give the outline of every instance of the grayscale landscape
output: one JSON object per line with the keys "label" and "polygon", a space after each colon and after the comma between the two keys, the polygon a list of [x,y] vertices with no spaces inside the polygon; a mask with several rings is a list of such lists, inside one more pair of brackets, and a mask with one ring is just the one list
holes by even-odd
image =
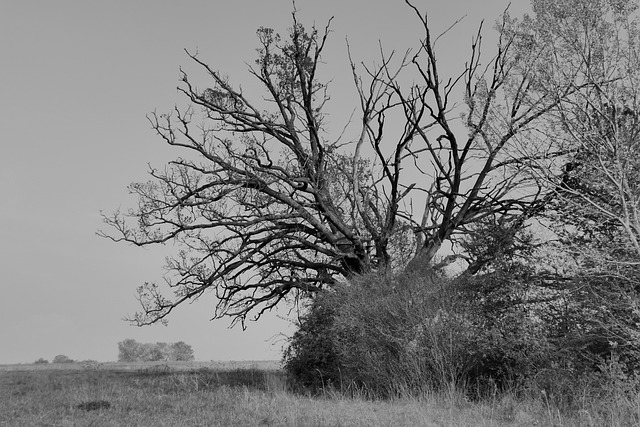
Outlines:
{"label": "grayscale landscape", "polygon": [[342,1],[287,0],[228,2],[85,2],[9,2],[0,15],[0,124],[2,142],[0,154],[0,425],[193,426],[621,426],[640,425],[640,0],[452,0]]}

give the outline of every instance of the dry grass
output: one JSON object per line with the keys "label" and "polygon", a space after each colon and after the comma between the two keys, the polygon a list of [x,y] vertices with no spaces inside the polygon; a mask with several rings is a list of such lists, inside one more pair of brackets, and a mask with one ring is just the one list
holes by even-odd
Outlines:
{"label": "dry grass", "polygon": [[[455,393],[427,396],[421,399],[401,399],[390,401],[373,401],[329,391],[320,396],[305,396],[288,392],[283,373],[260,364],[247,365],[144,364],[128,365],[110,364],[22,366],[0,369],[0,426],[282,426],[544,426],[548,425],[569,426],[632,425],[633,419],[596,405],[569,415],[562,414],[540,399],[519,400],[510,395],[478,403],[472,403]],[[625,408],[635,405],[640,415],[640,400],[625,402]]]}

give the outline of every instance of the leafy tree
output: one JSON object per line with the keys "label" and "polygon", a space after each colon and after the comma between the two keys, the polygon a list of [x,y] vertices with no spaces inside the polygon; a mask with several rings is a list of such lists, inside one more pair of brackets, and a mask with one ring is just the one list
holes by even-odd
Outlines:
{"label": "leafy tree", "polygon": [[[326,118],[329,110],[328,84],[321,79],[320,67],[330,30],[304,29],[295,12],[288,37],[281,37],[270,28],[258,29],[258,58],[248,73],[262,85],[263,93],[248,94],[193,53],[186,54],[210,76],[209,87],[201,91],[183,71],[179,90],[192,105],[169,114],[153,114],[148,118],[163,141],[182,150],[184,155],[160,170],[152,168],[150,182],[130,184],[129,190],[139,198],[138,209],[103,216],[112,233],[100,232],[101,236],[142,246],[173,242],[182,248],[167,264],[173,297],[168,299],[154,282],[138,288],[142,309],[132,320],[140,325],[163,321],[175,307],[214,290],[217,302],[215,317],[230,316],[235,322],[257,317],[287,299],[296,301],[364,272],[392,267],[415,269],[432,262],[443,243],[463,235],[488,216],[509,220],[529,215],[542,192],[524,166],[557,156],[547,141],[537,141],[534,153],[522,150],[521,139],[527,139],[565,96],[578,89],[573,84],[559,85],[553,96],[535,90],[536,59],[553,48],[538,44],[526,50],[518,48],[519,35],[505,31],[509,22],[505,17],[498,46],[490,59],[483,58],[480,51],[481,31],[473,40],[468,61],[457,75],[442,76],[436,58],[436,45],[441,36],[432,33],[427,17],[407,1],[408,8],[424,31],[418,48],[397,59],[395,53],[382,53],[378,66],[358,65],[351,59],[360,115],[347,126],[357,135],[355,140],[330,132]],[[462,114],[465,127],[455,125]],[[412,211],[419,204],[424,206],[422,213]]]}
{"label": "leafy tree", "polygon": [[190,361],[194,360],[194,352],[191,346],[182,341],[180,341],[171,345],[170,348],[171,360],[180,361]]}
{"label": "leafy tree", "polygon": [[48,364],[49,362],[49,361],[43,358],[40,358],[33,363],[35,364]]}
{"label": "leafy tree", "polygon": [[126,339],[118,343],[118,347],[119,351],[118,356],[118,362],[133,362],[139,360],[140,354],[140,344],[136,340],[132,339]]}
{"label": "leafy tree", "polygon": [[596,233],[608,233],[618,228],[629,250],[640,256],[640,162],[637,155],[640,148],[638,137],[640,130],[638,95],[640,88],[640,57],[637,2],[632,0],[601,0],[593,2],[578,0],[565,0],[557,2],[533,0],[535,18],[528,17],[512,30],[526,35],[530,43],[525,49],[538,45],[553,45],[554,49],[539,60],[536,78],[536,91],[560,99],[559,89],[567,84],[581,88],[562,98],[558,104],[556,114],[549,117],[541,135],[546,139],[553,141],[557,150],[564,152],[548,167],[537,167],[533,169],[555,189],[555,198],[563,204],[564,219],[573,225],[586,220],[597,228]]}
{"label": "leafy tree", "polygon": [[146,356],[146,360],[153,361],[157,361],[170,360],[171,355],[170,351],[170,347],[167,343],[161,342],[153,344],[143,344],[144,346],[148,346],[148,350],[145,352]]}
{"label": "leafy tree", "polygon": [[[544,214],[540,221],[551,230],[556,243],[546,249],[553,255],[554,278],[547,283],[556,290],[552,304],[547,305],[545,313],[551,335],[574,359],[578,356],[586,370],[597,366],[597,357],[610,357],[612,353],[622,353],[621,359],[632,370],[640,359],[639,335],[637,329],[640,319],[636,303],[640,289],[640,162],[638,158],[640,128],[638,99],[640,94],[638,2],[633,0],[567,0],[559,1],[533,0],[534,15],[511,23],[505,31],[521,40],[516,51],[526,52],[539,46],[553,46],[553,50],[537,58],[534,92],[559,99],[556,110],[539,130],[538,137],[552,142],[556,151],[563,154],[543,165],[535,161],[528,170],[550,191],[545,199]],[[567,94],[561,90],[568,85],[578,89]]]}

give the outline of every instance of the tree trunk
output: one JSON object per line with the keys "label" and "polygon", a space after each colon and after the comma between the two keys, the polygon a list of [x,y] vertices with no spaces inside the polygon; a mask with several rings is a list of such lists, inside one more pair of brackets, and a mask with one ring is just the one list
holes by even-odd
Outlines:
{"label": "tree trunk", "polygon": [[415,273],[422,274],[427,272],[432,265],[433,259],[438,251],[442,247],[442,242],[436,239],[432,239],[421,247],[414,257],[408,264],[405,271],[409,273]]}

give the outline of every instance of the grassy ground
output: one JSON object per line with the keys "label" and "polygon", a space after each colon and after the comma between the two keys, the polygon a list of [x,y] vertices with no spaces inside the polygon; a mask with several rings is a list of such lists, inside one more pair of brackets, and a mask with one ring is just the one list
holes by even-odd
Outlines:
{"label": "grassy ground", "polygon": [[0,426],[511,426],[556,425],[561,426],[632,425],[633,419],[617,417],[613,411],[603,411],[596,406],[565,416],[541,400],[519,400],[511,395],[480,403],[471,403],[457,394],[426,396],[421,399],[403,399],[392,401],[371,401],[328,392],[316,397],[299,395],[288,391],[282,373],[272,365],[257,364],[246,366],[235,365],[143,364],[124,365],[116,364],[81,364],[36,366],[24,365],[0,368]]}

